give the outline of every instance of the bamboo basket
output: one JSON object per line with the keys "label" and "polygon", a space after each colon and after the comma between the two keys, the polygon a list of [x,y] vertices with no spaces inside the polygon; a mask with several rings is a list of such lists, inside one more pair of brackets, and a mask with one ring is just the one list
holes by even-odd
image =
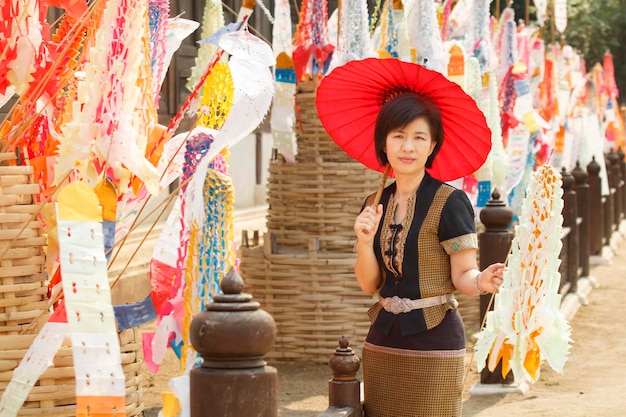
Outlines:
{"label": "bamboo basket", "polygon": [[318,239],[310,238],[311,249],[307,250],[288,247],[278,249],[271,243],[275,240],[266,234],[264,238],[264,247],[242,248],[242,255],[245,260],[241,265],[241,271],[246,287],[245,292],[251,293],[264,310],[273,316],[277,326],[277,334],[274,347],[266,356],[270,360],[298,363],[327,363],[341,336],[346,336],[358,356],[369,327],[367,311],[374,301],[372,297],[362,293],[353,274],[354,255],[337,252],[319,251]]}
{"label": "bamboo basket", "polygon": [[34,203],[34,196],[40,192],[39,185],[31,183],[32,166],[8,166],[9,162],[17,158],[13,153],[0,153],[0,335],[17,335],[29,328],[47,306],[47,286],[45,282],[43,248],[46,242],[41,233],[41,222],[35,219],[40,210],[39,204]]}
{"label": "bamboo basket", "polygon": [[[41,222],[36,220],[41,206],[33,201],[40,190],[39,185],[32,182],[33,167],[9,165],[17,159],[14,153],[0,153],[0,392],[4,392],[12,377],[13,371],[19,364],[35,338],[37,332],[49,316],[47,306],[47,286],[44,270],[44,248],[46,240],[41,231]],[[18,416],[60,416],[73,417],[76,413],[76,392],[71,344],[67,337],[54,358],[53,363],[40,378],[27,398]],[[143,411],[140,364],[141,335],[138,330],[129,329],[118,333],[120,343],[122,368],[126,379],[126,413],[128,417],[141,416]]]}
{"label": "bamboo basket", "polygon": [[[61,347],[55,356],[52,364],[42,375],[30,393],[17,415],[21,416],[72,417],[76,415],[76,392],[71,342],[67,336]],[[138,352],[141,347],[139,330],[134,329],[127,329],[118,334],[120,341],[122,367],[126,380],[126,415],[130,417],[143,415],[143,410],[140,365],[138,358]],[[0,337],[0,391],[4,391],[11,380],[14,370],[19,364],[37,335],[6,335]]]}
{"label": "bamboo basket", "polygon": [[[318,116],[315,101],[317,85],[317,81],[308,81],[299,83],[296,88],[296,109],[297,125],[295,128],[296,132],[297,150],[296,161],[308,162],[317,161],[355,164],[355,161],[336,145],[325,130]],[[357,163],[364,170],[371,171]]]}
{"label": "bamboo basket", "polygon": [[270,174],[268,180],[268,202],[267,229],[273,233],[279,245],[307,249],[309,238],[320,236],[332,238],[320,240],[321,250],[344,252],[352,252],[354,240],[353,222],[360,210],[366,197],[376,191],[377,183],[380,179],[380,174],[365,168],[358,162],[298,162],[291,164],[279,159],[270,164]]}
{"label": "bamboo basket", "polygon": [[269,207],[267,219],[267,228],[275,237],[279,245],[306,249],[309,237],[333,237],[333,239],[320,239],[320,248],[327,251],[352,252],[354,237],[353,222],[367,196],[375,192],[378,187],[382,174],[367,168],[347,155],[342,149],[338,147],[326,132],[318,117],[315,101],[316,81],[298,83],[296,95],[297,117],[296,135],[298,152],[295,163],[289,163],[280,157],[270,162],[267,194]]}

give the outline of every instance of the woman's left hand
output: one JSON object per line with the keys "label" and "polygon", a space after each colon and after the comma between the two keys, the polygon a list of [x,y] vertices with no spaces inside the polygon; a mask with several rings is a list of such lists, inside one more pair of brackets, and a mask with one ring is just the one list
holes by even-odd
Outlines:
{"label": "woman's left hand", "polygon": [[479,293],[492,293],[497,292],[499,288],[503,281],[503,276],[505,265],[501,263],[495,263],[482,270],[477,278],[477,289]]}

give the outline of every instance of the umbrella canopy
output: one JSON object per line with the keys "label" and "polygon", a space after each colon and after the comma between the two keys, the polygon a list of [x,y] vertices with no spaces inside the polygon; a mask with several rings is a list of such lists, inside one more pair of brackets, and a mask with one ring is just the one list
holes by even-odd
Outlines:
{"label": "umbrella canopy", "polygon": [[430,70],[420,65],[392,58],[386,59],[368,58],[361,60],[355,60],[335,69],[323,78],[317,90],[316,102],[319,118],[330,136],[348,155],[374,170],[384,172],[386,167],[377,160],[374,143],[374,131],[376,119],[380,109],[388,100],[402,93],[414,92],[428,97],[440,110],[444,132],[444,141],[441,149],[428,172],[434,177],[442,181],[451,181],[471,174],[483,165],[491,148],[491,133],[484,116],[473,99],[463,91],[460,86],[444,77],[441,73]]}

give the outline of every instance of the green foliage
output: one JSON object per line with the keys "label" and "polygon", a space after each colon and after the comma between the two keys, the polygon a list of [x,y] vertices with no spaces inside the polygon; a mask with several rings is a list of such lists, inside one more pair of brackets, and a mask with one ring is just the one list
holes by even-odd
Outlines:
{"label": "green foliage", "polygon": [[[626,0],[568,0],[568,26],[563,34],[557,32],[552,23],[552,13],[553,1],[549,0],[547,11],[546,21],[541,31],[543,39],[549,44],[553,41],[572,46],[585,60],[587,71],[591,71],[596,63],[603,64],[605,52],[609,51],[613,55],[616,82],[620,92],[619,102],[626,105]],[[527,4],[529,7],[530,24],[536,24],[535,8],[530,0],[515,0],[511,5],[515,11],[516,20],[525,18]],[[500,10],[504,9],[509,3],[505,0],[500,0]],[[491,15],[496,15],[495,2],[491,2]]]}
{"label": "green foliage", "polygon": [[603,64],[605,52],[609,51],[613,56],[616,82],[620,91],[620,103],[626,103],[626,0],[568,0],[568,24],[561,42],[573,46],[585,60],[587,70],[590,71],[596,63]]}

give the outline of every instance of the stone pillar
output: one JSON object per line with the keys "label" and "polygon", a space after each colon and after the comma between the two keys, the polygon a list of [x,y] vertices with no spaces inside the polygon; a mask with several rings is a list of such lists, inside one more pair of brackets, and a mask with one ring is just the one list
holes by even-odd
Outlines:
{"label": "stone pillar", "polygon": [[601,179],[599,175],[601,168],[596,161],[594,156],[586,168],[589,175],[587,182],[589,186],[589,209],[590,215],[589,219],[590,243],[590,251],[591,255],[600,255],[602,251],[604,230],[604,220],[603,207],[601,188]]}
{"label": "stone pillar", "polygon": [[232,268],[222,280],[221,286],[223,294],[217,295],[206,305],[206,309],[195,316],[190,324],[190,337],[192,345],[204,360],[201,366],[190,371],[190,405],[191,417],[278,417],[278,377],[276,369],[265,364],[264,356],[273,346],[276,335],[276,326],[272,316],[260,308],[259,302],[251,301],[252,296],[241,292],[245,286],[242,279]]}
{"label": "stone pillar", "polygon": [[[486,230],[479,235],[479,261],[481,270],[494,263],[501,262],[506,262],[514,235],[510,229],[510,225],[513,218],[513,211],[501,200],[499,191],[495,189],[492,194],[492,198],[480,212],[480,219]],[[513,383],[513,375],[510,371],[504,379],[502,376],[502,365],[500,361],[493,373],[486,366],[481,372],[481,383],[486,384],[509,384]],[[491,298],[491,294],[480,296],[480,323],[482,323],[488,308]]]}
{"label": "stone pillar", "polygon": [[329,361],[329,367],[333,376],[329,381],[329,407],[350,407],[353,411],[352,417],[363,417],[363,409],[360,394],[360,381],[355,377],[360,367],[360,359],[349,346],[348,339],[343,335],[339,341],[340,347],[336,349]]}
{"label": "stone pillar", "polygon": [[584,171],[577,160],[576,166],[572,172],[575,182],[575,189],[577,197],[577,209],[578,215],[582,220],[579,226],[579,263],[582,270],[581,273],[583,277],[588,277],[590,273],[590,230],[589,191],[590,186],[586,183],[589,177],[588,172]]}

